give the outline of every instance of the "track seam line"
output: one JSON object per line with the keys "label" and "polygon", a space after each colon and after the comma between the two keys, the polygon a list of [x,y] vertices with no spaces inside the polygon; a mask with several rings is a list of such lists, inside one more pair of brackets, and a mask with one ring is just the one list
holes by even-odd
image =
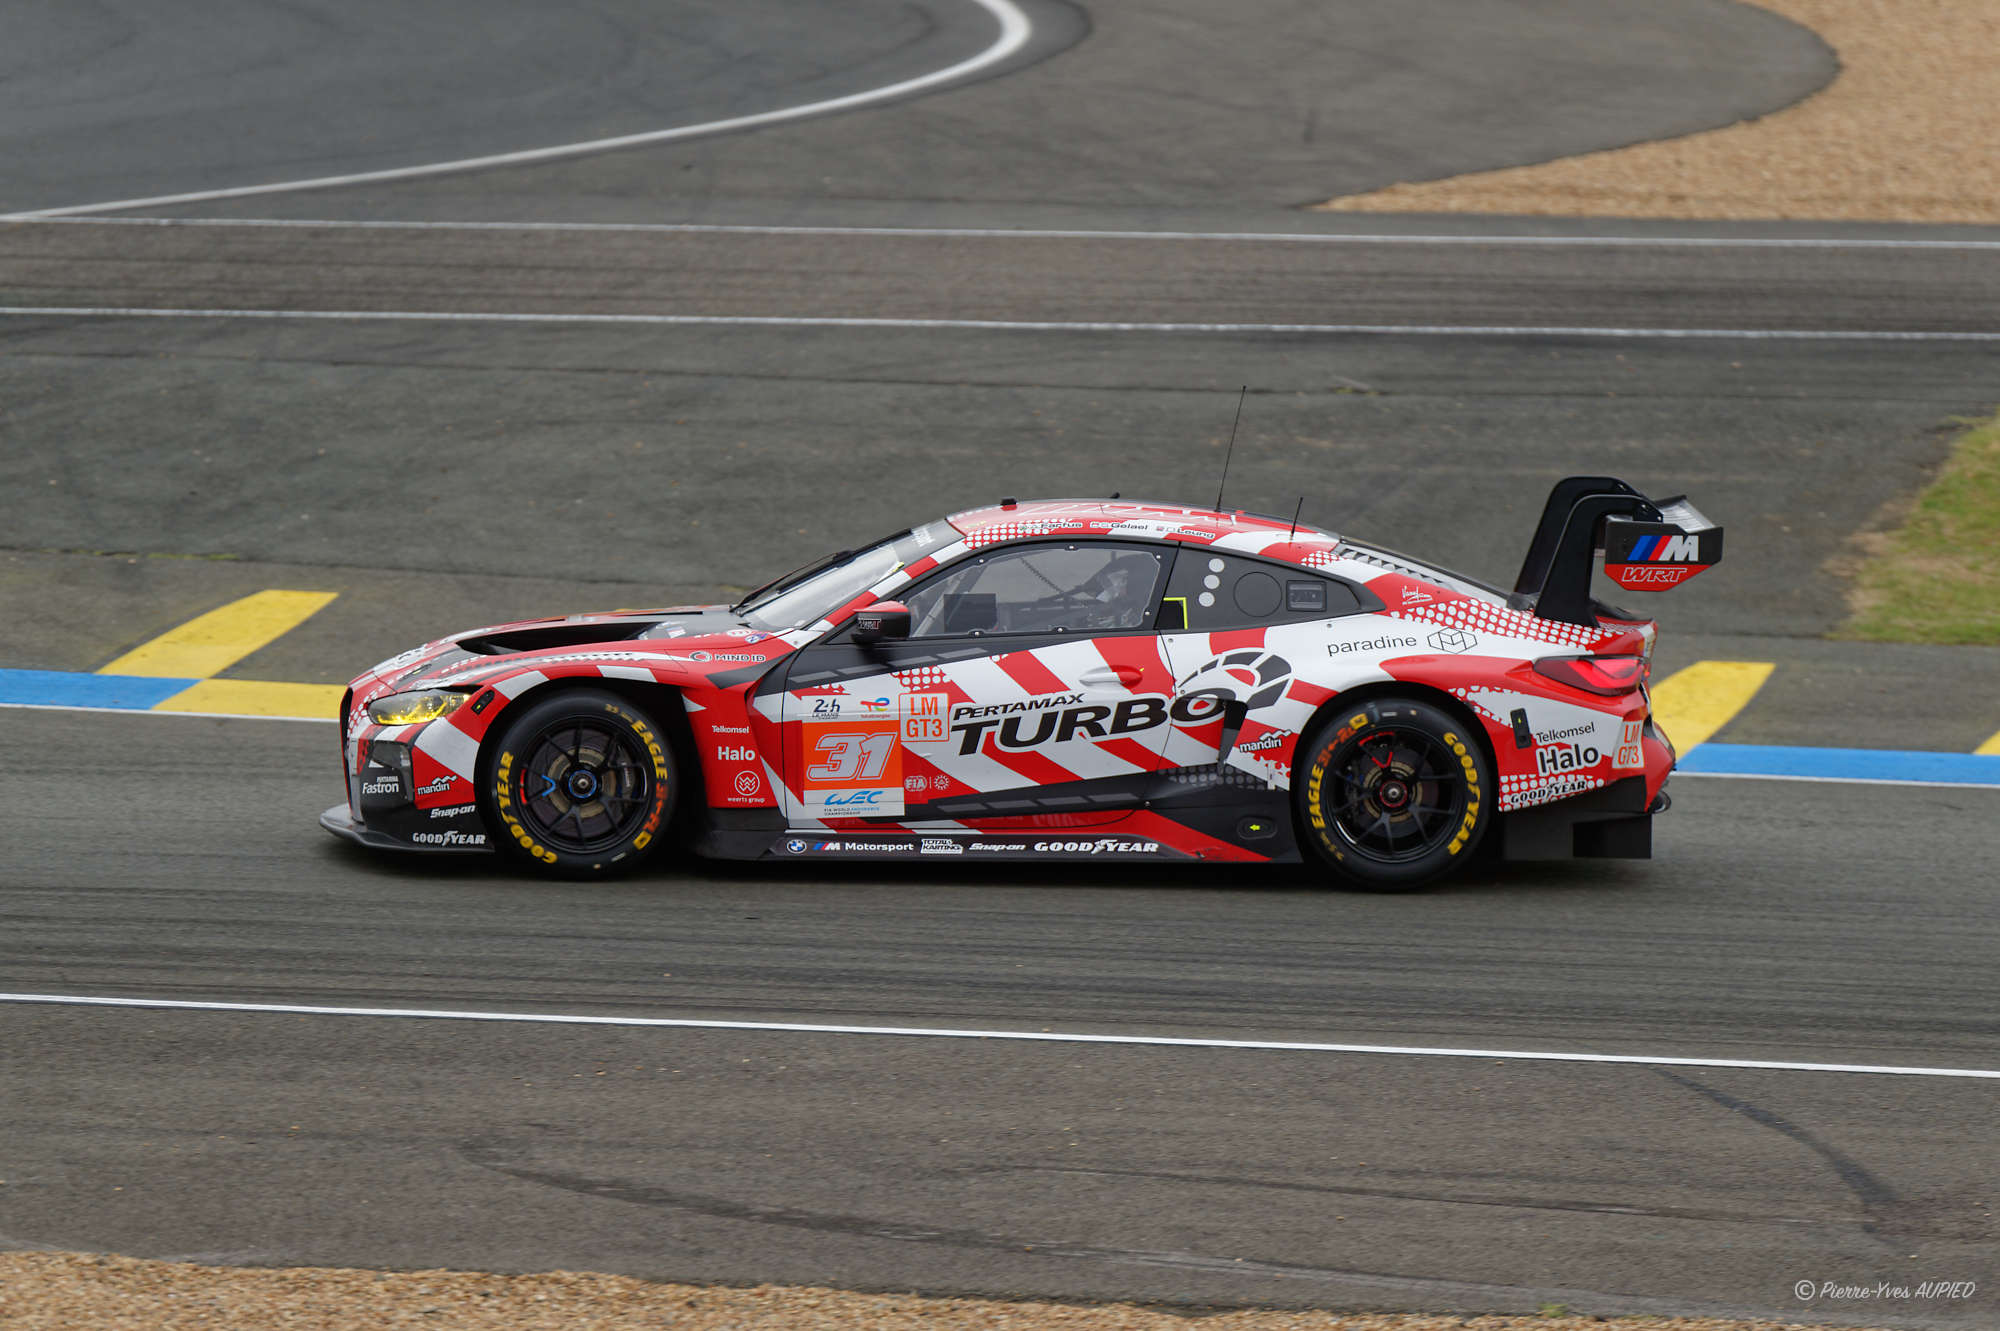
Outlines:
{"label": "track seam line", "polygon": [[1507,325],[1438,325],[1100,321],[1048,321],[840,316],[791,316],[331,310],[212,309],[173,307],[86,307],[0,306],[0,317],[143,318],[178,319],[435,322],[592,326],[847,328],[1082,333],[1241,334],[1455,337],[1565,337],[1625,340],[1740,340],[1833,342],[1894,341],[1919,343],[2000,342],[2000,331],[1915,331],[1655,328]]}

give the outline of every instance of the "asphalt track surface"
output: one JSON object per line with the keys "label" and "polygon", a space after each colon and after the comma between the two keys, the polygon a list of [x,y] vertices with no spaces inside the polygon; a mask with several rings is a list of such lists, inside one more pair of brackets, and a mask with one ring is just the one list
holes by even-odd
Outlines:
{"label": "asphalt track surface", "polygon": [[[1703,246],[1433,245],[1411,236],[1578,230],[1572,225],[1304,217],[1279,206],[1370,185],[1693,129],[1785,105],[1832,72],[1811,36],[1741,6],[1435,5],[1268,6],[1221,30],[1196,6],[1038,7],[1021,56],[965,88],[779,128],[531,167],[175,209],[193,216],[1399,234],[1397,243],[637,231],[176,227],[87,222],[0,225],[6,306],[209,311],[203,315],[0,315],[0,492],[8,499],[0,666],[89,670],[192,615],[264,586],[340,591],[334,606],[236,668],[247,678],[331,681],[434,632],[532,613],[711,597],[829,547],[997,493],[1211,494],[1237,387],[1252,384],[1229,493],[1506,580],[1551,479],[1586,469],[1689,492],[1730,529],[1730,560],[1657,605],[1667,661],[1725,654],[1786,663],[1727,739],[1966,750],[1996,728],[1993,653],[1829,645],[1847,542],[1942,458],[1948,418],[1991,405],[1996,255],[1969,229],[1702,227]],[[1752,1312],[1893,1325],[1992,1324],[1991,1079],[1397,1055],[10,1005],[0,1007],[1,1242],[243,1262],[602,1269],[652,1276],[1224,1304]],[[0,710],[4,987],[13,993],[1120,1034],[1997,1070],[1993,791],[1680,779],[1652,863],[1516,867],[1408,898],[1325,894],[1304,872],[806,870],[687,865],[629,883],[546,890],[476,861],[403,863],[350,852],[311,825],[339,792],[328,725]],[[124,9],[125,34],[57,24],[0,86],[18,110],[86,44],[98,75],[10,161],[1,206],[13,211],[441,160],[842,95],[962,60],[992,39],[992,21],[941,3],[846,25],[678,5],[672,22],[607,5],[558,33],[462,23],[382,44],[364,8],[301,39],[259,7],[211,11],[202,68]],[[769,325],[754,318],[1401,326],[1400,332]],[[1980,1280],[1973,1302],[1798,1302],[1796,1281]],[[348,317],[383,313],[704,316],[696,325]],[[1891,247],[1742,247],[1756,238],[1896,241]]]}

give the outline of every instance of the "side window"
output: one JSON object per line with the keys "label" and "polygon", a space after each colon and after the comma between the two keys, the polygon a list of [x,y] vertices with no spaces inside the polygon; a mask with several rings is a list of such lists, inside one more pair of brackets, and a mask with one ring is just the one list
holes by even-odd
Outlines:
{"label": "side window", "polygon": [[1192,631],[1204,632],[1326,618],[1354,613],[1362,608],[1359,597],[1346,583],[1299,569],[1188,546],[1180,550],[1166,594],[1162,620],[1172,621],[1186,615],[1180,626]]}
{"label": "side window", "polygon": [[958,563],[904,598],[912,613],[912,637],[1143,629],[1152,623],[1164,554],[1157,549],[1106,543],[1051,543],[997,550]]}

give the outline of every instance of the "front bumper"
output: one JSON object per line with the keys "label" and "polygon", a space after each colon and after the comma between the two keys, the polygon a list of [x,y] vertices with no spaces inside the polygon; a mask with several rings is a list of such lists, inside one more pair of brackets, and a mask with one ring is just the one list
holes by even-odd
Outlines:
{"label": "front bumper", "polygon": [[367,827],[355,818],[346,803],[327,809],[319,818],[320,825],[334,835],[371,848],[411,852],[453,854],[491,854],[492,848],[481,833],[475,841],[467,837],[449,844],[424,844],[394,837]]}

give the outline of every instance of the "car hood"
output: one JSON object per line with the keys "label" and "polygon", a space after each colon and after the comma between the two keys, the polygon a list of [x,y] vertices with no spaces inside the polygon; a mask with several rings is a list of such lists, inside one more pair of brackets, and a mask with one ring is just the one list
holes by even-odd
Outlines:
{"label": "car hood", "polygon": [[352,682],[357,704],[388,692],[439,686],[461,686],[559,657],[570,658],[581,652],[635,653],[700,663],[717,651],[738,653],[747,645],[766,642],[776,635],[752,629],[726,605],[700,605],[581,614],[491,625],[443,637],[377,664]]}

